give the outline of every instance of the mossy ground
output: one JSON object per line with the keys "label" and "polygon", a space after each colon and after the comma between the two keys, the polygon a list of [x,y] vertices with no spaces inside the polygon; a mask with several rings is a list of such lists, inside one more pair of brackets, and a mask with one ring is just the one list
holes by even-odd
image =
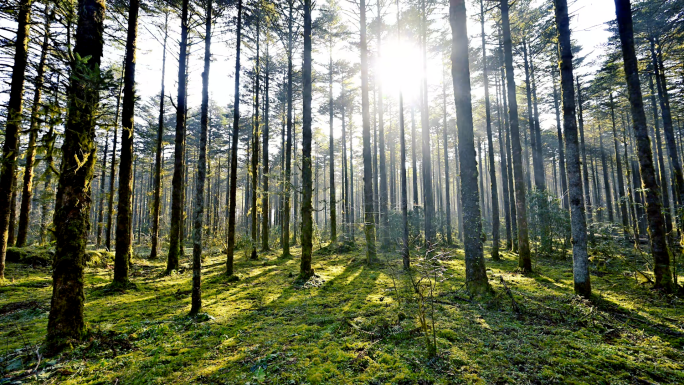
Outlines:
{"label": "mossy ground", "polygon": [[191,270],[188,256],[184,259],[179,273],[164,277],[165,261],[134,259],[131,273],[136,289],[114,292],[106,289],[114,273],[111,265],[88,267],[86,275],[86,317],[92,337],[59,356],[41,359],[38,371],[26,376],[37,364],[36,346],[44,340],[51,290],[50,269],[8,263],[7,278],[0,290],[0,369],[5,380],[23,375],[22,382],[127,384],[140,383],[314,384],[545,383],[633,384],[638,383],[684,383],[684,301],[675,296],[664,296],[637,282],[624,266],[610,266],[591,276],[595,295],[591,302],[572,295],[571,260],[535,259],[534,273],[526,277],[516,273],[517,256],[503,252],[501,263],[487,259],[489,279],[496,293],[493,297],[472,302],[465,298],[463,255],[461,249],[448,249],[455,256],[449,263],[445,281],[438,286],[441,295],[436,306],[437,358],[427,359],[425,345],[414,314],[398,303],[387,264],[368,267],[361,248],[343,253],[315,252],[313,264],[317,277],[302,286],[295,284],[299,267],[299,249],[294,248],[292,258],[280,258],[277,252],[261,253],[258,261],[249,260],[242,252],[237,253],[235,270],[242,278],[236,282],[225,278],[225,255],[208,250],[203,269],[203,315],[193,320],[187,317],[190,307]]}

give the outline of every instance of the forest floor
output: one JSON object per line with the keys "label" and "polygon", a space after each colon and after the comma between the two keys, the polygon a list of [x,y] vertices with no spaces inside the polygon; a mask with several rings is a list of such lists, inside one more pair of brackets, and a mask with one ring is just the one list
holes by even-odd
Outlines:
{"label": "forest floor", "polygon": [[368,267],[361,247],[343,252],[315,252],[313,266],[318,276],[302,286],[295,282],[299,267],[299,249],[293,249],[294,257],[283,259],[276,252],[262,253],[257,261],[247,260],[244,250],[237,253],[235,269],[241,279],[235,283],[225,277],[225,256],[216,250],[207,252],[203,272],[203,313],[195,319],[186,317],[190,307],[191,272],[189,256],[184,259],[179,273],[163,277],[165,262],[134,258],[131,276],[136,288],[118,292],[107,291],[114,269],[106,258],[86,269],[86,312],[90,338],[57,357],[43,358],[37,349],[44,339],[52,288],[49,268],[9,263],[4,284],[0,288],[0,383],[133,384],[341,384],[552,383],[627,384],[684,383],[684,299],[652,291],[620,263],[609,263],[591,275],[595,295],[590,302],[572,295],[572,261],[535,258],[533,275],[518,274],[516,256],[505,252],[500,263],[487,258],[488,273],[495,295],[471,302],[464,291],[464,265],[462,249],[445,249],[453,258],[449,260],[443,282],[437,283],[434,315],[437,356],[428,360],[425,339],[419,327],[417,300],[406,289],[406,278],[387,262]]}

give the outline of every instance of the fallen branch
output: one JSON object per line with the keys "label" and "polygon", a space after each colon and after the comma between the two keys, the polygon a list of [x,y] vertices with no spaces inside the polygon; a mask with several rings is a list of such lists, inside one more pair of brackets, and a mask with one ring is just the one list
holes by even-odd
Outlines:
{"label": "fallen branch", "polygon": [[513,295],[510,289],[507,285],[505,281],[502,276],[499,276],[501,282],[507,295],[509,296],[512,302],[513,306],[513,308],[516,314],[521,314],[521,308],[515,300]]}

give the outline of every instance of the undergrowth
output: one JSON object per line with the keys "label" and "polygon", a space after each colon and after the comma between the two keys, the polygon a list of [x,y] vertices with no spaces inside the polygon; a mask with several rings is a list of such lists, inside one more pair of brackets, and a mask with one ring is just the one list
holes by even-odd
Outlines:
{"label": "undergrowth", "polygon": [[293,258],[281,258],[279,252],[262,253],[256,262],[238,254],[235,267],[239,281],[230,280],[224,275],[225,255],[209,249],[203,268],[203,316],[188,319],[191,291],[190,260],[186,257],[179,272],[164,277],[165,262],[134,258],[130,277],[136,288],[106,291],[114,272],[109,258],[99,258],[86,272],[86,316],[90,332],[87,339],[59,356],[45,359],[39,349],[44,337],[52,288],[49,267],[9,263],[0,292],[0,383],[59,383],[298,384],[595,383],[625,384],[644,383],[684,383],[684,320],[682,299],[654,292],[624,264],[611,263],[594,270],[591,278],[595,295],[590,301],[573,296],[571,260],[535,259],[534,273],[527,276],[516,273],[516,255],[503,253],[501,262],[487,260],[488,274],[496,294],[485,300],[472,301],[463,290],[465,274],[462,250],[452,249],[438,291],[434,295],[434,330],[436,355],[428,359],[421,323],[398,304],[389,269],[400,267],[400,255],[387,252],[381,265],[367,267],[362,247],[326,248],[314,254],[315,278],[306,284],[296,284],[299,249],[292,249]]}

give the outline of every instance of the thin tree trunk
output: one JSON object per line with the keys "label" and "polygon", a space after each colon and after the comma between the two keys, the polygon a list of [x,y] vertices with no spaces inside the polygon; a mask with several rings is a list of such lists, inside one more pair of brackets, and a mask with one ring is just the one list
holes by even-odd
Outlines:
{"label": "thin tree trunk", "polygon": [[435,237],[433,219],[435,215],[433,187],[432,184],[432,174],[430,137],[429,122],[429,104],[427,80],[427,21],[426,0],[421,0],[421,23],[423,71],[422,80],[422,100],[421,113],[423,164],[423,189],[425,224],[425,240],[427,244],[433,242]]}
{"label": "thin tree trunk", "polygon": [[125,64],[122,67],[122,71],[117,98],[116,112],[114,126],[115,129],[113,137],[114,139],[112,153],[112,158],[110,168],[110,176],[109,185],[108,204],[107,223],[106,230],[105,244],[107,251],[111,250],[111,232],[113,219],[114,195],[114,191],[116,171],[116,154],[118,137],[119,113],[120,111],[121,97],[123,89],[123,83]]}
{"label": "thin tree trunk", "polygon": [[483,62],[483,72],[485,95],[486,126],[487,134],[489,157],[489,167],[491,188],[492,220],[492,244],[491,255],[494,260],[500,260],[499,253],[500,225],[499,216],[500,218],[498,199],[498,190],[495,167],[494,150],[492,134],[490,104],[489,91],[488,86],[489,86],[487,62],[485,38],[484,17],[484,0],[480,0],[480,17],[482,38]]}
{"label": "thin tree trunk", "polygon": [[236,55],[233,118],[233,127],[231,149],[230,181],[229,192],[229,202],[228,231],[226,273],[229,277],[233,275],[234,271],[235,226],[236,206],[237,176],[237,158],[238,146],[239,124],[240,80],[240,61],[242,25],[242,9],[243,5],[242,0],[238,0],[237,26],[236,35]]}
{"label": "thin tree trunk", "polygon": [[116,242],[113,283],[123,285],[128,283],[129,264],[132,256],[132,233],[133,209],[132,205],[133,197],[133,176],[132,172],[133,164],[134,116],[135,110],[135,77],[138,15],[140,4],[140,0],[131,0],[129,7],[125,65],[123,106],[122,111],[121,152],[120,157],[118,202],[117,209]]}
{"label": "thin tree trunk", "polygon": [[44,17],[44,34],[41,49],[41,54],[37,69],[37,73],[34,81],[35,85],[35,91],[31,111],[29,135],[29,139],[25,162],[24,179],[16,245],[18,247],[22,247],[26,244],[32,204],[33,192],[33,184],[35,157],[35,147],[40,125],[38,118],[40,108],[46,60],[49,48],[50,24],[54,14],[50,7],[45,6]]}
{"label": "thin tree trunk", "polygon": [[20,136],[22,117],[25,74],[28,61],[28,45],[30,29],[30,19],[32,0],[21,0],[19,6],[17,34],[15,44],[14,62],[11,80],[10,93],[7,111],[5,137],[2,154],[2,160],[0,168],[0,280],[4,279],[6,251],[9,242],[10,226],[14,221],[10,221],[10,214],[11,208],[14,204],[12,197],[13,190],[16,183],[16,165]]}
{"label": "thin tree trunk", "polygon": [[183,181],[185,141],[186,100],[187,78],[187,63],[188,15],[188,6],[189,0],[182,0],[181,23],[181,33],[178,78],[178,89],[176,119],[175,144],[174,159],[174,170],[172,182],[171,224],[169,242],[170,243],[166,269],[167,273],[178,269],[179,263],[179,258],[183,252],[183,238],[182,234],[183,222],[183,189],[184,185]]}
{"label": "thin tree trunk", "polygon": [[622,168],[619,151],[619,144],[617,136],[616,125],[615,121],[613,96],[611,92],[610,97],[611,118],[612,126],[612,130],[614,142],[614,146],[616,159],[618,194],[619,199],[618,200],[621,212],[621,218],[625,240],[629,241],[629,226],[626,202],[625,201],[625,192]]}
{"label": "thin tree trunk", "polygon": [[191,306],[190,315],[194,316],[198,314],[202,306],[201,294],[202,242],[204,202],[204,191],[207,167],[207,137],[209,122],[209,85],[211,54],[211,38],[212,33],[211,29],[212,19],[212,0],[208,0],[206,8],[205,31],[204,69],[202,75],[202,98],[200,124],[199,153],[197,168],[197,173],[193,230],[193,266]]}
{"label": "thin tree trunk", "polygon": [[508,0],[501,0],[502,27],[505,65],[506,73],[510,122],[513,166],[515,185],[515,194],[518,235],[519,267],[525,272],[531,272],[532,268],[530,255],[526,200],[523,170],[522,165],[522,152],[520,141],[518,111],[512,54],[512,47],[509,16],[509,7]]}
{"label": "thin tree trunk", "polygon": [[150,259],[156,259],[158,256],[159,240],[159,228],[162,184],[161,176],[162,172],[164,117],[165,81],[166,57],[166,50],[168,35],[168,17],[169,13],[167,9],[165,12],[164,35],[162,69],[162,73],[159,114],[158,123],[155,161],[154,182],[154,199],[152,209],[152,222],[151,245]]}

